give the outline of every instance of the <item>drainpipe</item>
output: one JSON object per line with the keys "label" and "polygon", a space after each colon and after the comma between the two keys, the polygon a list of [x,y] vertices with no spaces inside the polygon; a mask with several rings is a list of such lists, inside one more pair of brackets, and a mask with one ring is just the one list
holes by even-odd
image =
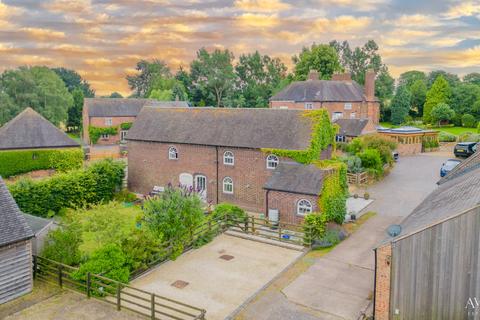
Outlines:
{"label": "drainpipe", "polygon": [[218,156],[219,154],[218,150],[218,146],[215,147],[216,151],[216,204],[220,203],[219,202],[219,160]]}
{"label": "drainpipe", "polygon": [[268,217],[268,210],[269,204],[268,197],[270,190],[266,190],[266,196],[265,211],[265,217],[269,218]]}

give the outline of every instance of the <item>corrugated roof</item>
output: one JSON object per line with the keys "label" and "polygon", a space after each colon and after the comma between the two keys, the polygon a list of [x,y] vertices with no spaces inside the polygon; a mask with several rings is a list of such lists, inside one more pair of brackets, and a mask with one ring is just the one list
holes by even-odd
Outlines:
{"label": "corrugated roof", "polygon": [[312,195],[320,195],[326,171],[319,168],[314,165],[305,165],[293,162],[280,162],[265,185],[264,189]]}
{"label": "corrugated roof", "polygon": [[475,169],[480,167],[480,152],[476,152],[468,158],[464,160],[459,164],[445,176],[440,179],[437,183],[439,185],[444,183],[455,178],[465,174]]}
{"label": "corrugated roof", "polygon": [[33,233],[31,229],[28,225],[22,213],[7,188],[2,178],[0,176],[0,246],[3,246],[33,237]]}
{"label": "corrugated roof", "polygon": [[136,117],[140,111],[144,106],[161,107],[165,107],[169,108],[176,107],[188,107],[188,103],[184,101],[159,101],[151,99],[127,98],[85,98],[84,104],[88,109],[88,115],[91,117]]}
{"label": "corrugated roof", "polygon": [[292,83],[276,94],[269,100],[274,101],[285,101],[308,102],[361,102],[365,100],[363,87],[354,81],[313,80],[307,80]]}
{"label": "corrugated roof", "polygon": [[205,108],[173,109],[144,107],[141,111],[129,132],[127,140],[135,140],[190,144],[254,148],[277,148],[295,150],[303,150],[309,147],[311,138],[312,120],[303,115],[304,110],[284,110],[245,108]]}
{"label": "corrugated roof", "polygon": [[78,147],[80,144],[69,137],[63,132],[31,108],[27,108],[13,119],[0,128],[0,150],[13,149],[46,148]]}
{"label": "corrugated roof", "polygon": [[356,137],[361,135],[364,129],[368,123],[368,119],[338,119],[334,122],[340,126],[340,129],[338,135]]}

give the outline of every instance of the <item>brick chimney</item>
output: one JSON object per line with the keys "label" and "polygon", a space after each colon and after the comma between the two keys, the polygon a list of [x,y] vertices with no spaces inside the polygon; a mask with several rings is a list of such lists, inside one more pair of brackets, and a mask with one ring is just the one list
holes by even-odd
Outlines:
{"label": "brick chimney", "polygon": [[375,95],[375,72],[371,69],[366,70],[365,79],[364,92],[367,101],[374,101]]}
{"label": "brick chimney", "polygon": [[351,81],[351,74],[347,72],[345,73],[336,73],[332,75],[332,80],[335,81]]}
{"label": "brick chimney", "polygon": [[319,80],[319,72],[315,70],[310,70],[308,75],[307,80]]}

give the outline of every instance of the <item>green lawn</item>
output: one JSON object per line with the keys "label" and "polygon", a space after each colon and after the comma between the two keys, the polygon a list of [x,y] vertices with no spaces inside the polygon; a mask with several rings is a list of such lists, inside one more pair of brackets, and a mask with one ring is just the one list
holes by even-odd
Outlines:
{"label": "green lawn", "polygon": [[[430,129],[435,130],[442,131],[444,132],[456,135],[457,136],[467,132],[472,133],[477,133],[477,129],[475,128],[469,128],[453,126],[446,126],[444,127],[434,127]],[[380,122],[380,126],[387,128],[393,128],[400,127],[388,122]]]}
{"label": "green lawn", "polygon": [[77,142],[80,143],[82,142],[80,137],[78,133],[67,133],[68,136]]}

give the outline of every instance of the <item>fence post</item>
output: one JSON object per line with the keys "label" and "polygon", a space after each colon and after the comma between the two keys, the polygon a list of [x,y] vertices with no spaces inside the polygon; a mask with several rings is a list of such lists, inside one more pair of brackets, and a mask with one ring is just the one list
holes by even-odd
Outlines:
{"label": "fence post", "polygon": [[153,293],[151,293],[151,319],[154,320],[155,320],[155,294]]}
{"label": "fence post", "polygon": [[117,310],[120,311],[121,309],[121,284],[119,281],[117,284],[117,290],[116,294],[117,302]]}
{"label": "fence post", "polygon": [[62,274],[63,274],[62,269],[62,265],[58,265],[58,282],[60,287],[63,287],[63,283]]}
{"label": "fence post", "polygon": [[278,229],[278,233],[279,239],[281,242],[282,238],[281,235],[282,237],[282,230],[281,225],[279,222]]}
{"label": "fence post", "polygon": [[33,255],[33,279],[36,279],[37,271],[37,256]]}
{"label": "fence post", "polygon": [[249,221],[248,216],[245,216],[244,221],[244,232],[247,233],[248,233],[248,227]]}
{"label": "fence post", "polygon": [[87,272],[86,285],[87,294],[87,298],[90,298],[91,296],[91,273],[89,272]]}
{"label": "fence post", "polygon": [[252,228],[252,232],[254,235],[255,231],[255,218],[252,214],[251,218],[252,222],[251,220]]}

